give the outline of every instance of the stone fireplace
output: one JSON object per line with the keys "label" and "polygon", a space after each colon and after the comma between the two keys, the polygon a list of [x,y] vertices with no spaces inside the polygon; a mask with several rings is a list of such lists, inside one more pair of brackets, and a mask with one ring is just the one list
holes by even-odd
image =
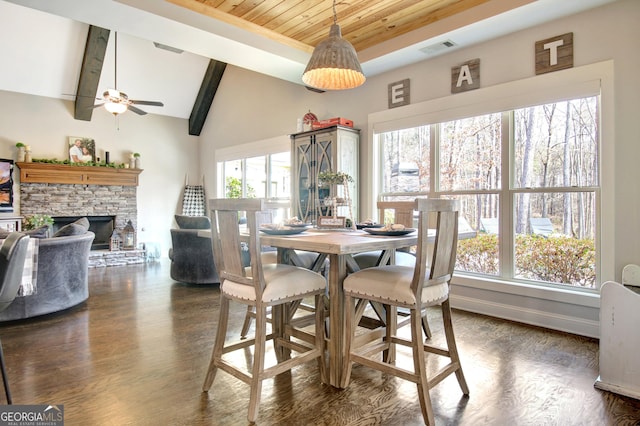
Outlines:
{"label": "stone fireplace", "polygon": [[45,214],[55,217],[113,216],[115,229],[123,229],[129,219],[133,225],[137,230],[137,188],[133,186],[120,186],[42,183],[20,183],[20,210],[22,216],[29,216],[35,214]]}
{"label": "stone fireplace", "polygon": [[54,218],[54,231],[65,225],[81,217],[87,217],[91,222],[90,230],[96,234],[96,238],[90,257],[90,267],[121,265],[145,262],[145,250],[138,250],[118,252],[109,252],[109,239],[114,229],[122,230],[130,219],[133,225],[137,230],[137,187],[124,185],[95,185],[73,184],[43,183],[22,183],[20,185],[20,207],[21,215],[26,217],[35,214],[47,214]]}
{"label": "stone fireplace", "polygon": [[[75,218],[84,217],[95,219],[101,217],[109,217],[107,228],[98,230],[96,224],[92,230],[96,235],[96,239],[103,239],[102,234],[112,234],[109,229],[123,230],[129,220],[137,230],[137,196],[138,176],[143,170],[107,167],[81,166],[36,162],[20,162],[16,163],[20,170],[20,210],[22,217],[37,214],[46,214],[54,218]],[[95,249],[90,252],[89,267],[124,265],[146,262],[146,253],[145,248],[121,251],[110,251],[107,244],[106,249]]]}

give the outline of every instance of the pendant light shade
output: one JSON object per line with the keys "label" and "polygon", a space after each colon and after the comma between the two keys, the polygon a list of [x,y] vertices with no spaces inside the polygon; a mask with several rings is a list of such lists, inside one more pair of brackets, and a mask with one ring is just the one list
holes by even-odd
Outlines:
{"label": "pendant light shade", "polygon": [[329,37],[318,44],[314,50],[302,77],[302,81],[307,85],[321,90],[341,90],[354,88],[363,84],[366,78],[362,71],[355,49],[350,43],[342,38],[340,26],[336,24],[335,2],[334,3],[334,23],[331,27]]}

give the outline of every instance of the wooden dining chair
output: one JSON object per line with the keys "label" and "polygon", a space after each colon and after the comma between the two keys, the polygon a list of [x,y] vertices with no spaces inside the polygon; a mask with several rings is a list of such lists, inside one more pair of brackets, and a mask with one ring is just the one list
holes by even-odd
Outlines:
{"label": "wooden dining chair", "polygon": [[[264,210],[258,213],[257,220],[257,228],[265,224],[273,223],[276,216],[280,212],[289,210],[289,202],[277,201],[265,201],[264,206]],[[314,263],[318,257],[318,253],[296,250],[295,252],[297,264],[294,265],[308,269],[312,269]],[[245,339],[249,332],[252,321],[255,317],[255,310],[253,306],[248,305],[240,335],[241,339]],[[262,264],[274,264],[278,263],[277,249],[270,249],[261,248],[261,256]],[[303,304],[299,305],[304,309],[309,309],[308,305]],[[266,321],[271,322],[270,316]],[[269,308],[268,313],[271,313]]]}
{"label": "wooden dining chair", "polygon": [[[0,248],[0,312],[5,310],[14,300],[21,285],[24,266],[26,258],[29,241],[29,237],[23,233],[11,232],[3,242]],[[12,404],[12,399],[7,376],[1,341],[0,342],[0,367],[8,406]]]}
{"label": "wooden dining chair", "polygon": [[[392,223],[401,224],[408,228],[414,228],[414,217],[415,199],[411,201],[377,201],[377,207],[379,210],[379,220],[383,223],[390,212],[391,218]],[[380,266],[382,260],[383,251],[379,250],[361,253],[352,256],[358,265],[359,269],[363,269],[376,266]],[[407,248],[404,250],[396,250],[393,264],[413,267],[417,257]],[[423,329],[427,337],[430,338],[431,334],[426,311],[423,311]],[[391,258],[386,264],[392,263]]]}
{"label": "wooden dining chair", "polygon": [[[388,222],[396,224],[401,224],[408,228],[414,228],[414,211],[415,201],[377,201],[377,207],[379,212],[378,215],[380,223],[384,223]],[[374,266],[379,266],[382,258],[383,251],[377,250],[368,252],[360,253],[353,256],[360,269],[362,269]],[[412,266],[415,264],[415,256],[407,250],[406,251],[400,250],[396,250],[394,263],[399,265]]]}
{"label": "wooden dining chair", "polygon": [[[211,199],[210,203],[212,242],[215,262],[221,278],[220,295],[219,322],[211,359],[202,390],[206,392],[211,388],[218,368],[250,385],[248,422],[255,422],[258,414],[262,382],[305,362],[317,359],[321,380],[326,381],[324,354],[324,309],[316,309],[313,335],[296,328],[288,308],[302,299],[313,297],[317,308],[322,305],[327,281],[323,276],[307,269],[283,264],[263,264],[259,254],[261,245],[257,224],[258,215],[264,208],[262,199]],[[254,307],[256,314],[255,338],[227,344],[226,339],[231,301]],[[267,311],[268,307],[282,307],[283,326],[267,335],[266,328]],[[265,364],[266,343],[272,339],[276,350],[292,351],[299,354],[295,356],[277,357],[277,363],[267,368]],[[227,354],[238,351],[245,357],[245,349],[253,346],[253,355],[250,369],[243,369],[233,364]],[[242,239],[247,239],[251,260],[250,268],[242,264],[241,253]],[[246,213],[248,237],[241,233],[238,218],[241,212]]]}
{"label": "wooden dining chair", "polygon": [[[434,415],[429,394],[430,389],[454,372],[464,394],[468,396],[469,392],[462,370],[454,336],[449,299],[449,289],[456,258],[459,200],[419,199],[414,204],[419,213],[418,240],[415,266],[388,265],[365,269],[347,276],[344,281],[346,322],[350,328],[346,338],[348,354],[343,365],[343,387],[348,386],[353,362],[358,363],[417,383],[419,400],[425,424],[434,425]],[[423,343],[421,310],[427,307],[441,305],[447,348]],[[359,334],[356,339],[356,330],[368,302],[378,302],[384,305],[387,313],[386,330]],[[395,350],[396,345],[412,347],[413,361],[413,372],[394,364],[394,358],[384,354]],[[427,377],[427,354],[433,354],[450,358],[433,376]],[[397,307],[410,309],[410,319],[398,325],[396,314]],[[429,248],[429,214],[435,215],[435,241]],[[411,329],[410,339],[399,335],[397,330],[409,322]],[[378,352],[383,353],[383,360],[379,358]]]}

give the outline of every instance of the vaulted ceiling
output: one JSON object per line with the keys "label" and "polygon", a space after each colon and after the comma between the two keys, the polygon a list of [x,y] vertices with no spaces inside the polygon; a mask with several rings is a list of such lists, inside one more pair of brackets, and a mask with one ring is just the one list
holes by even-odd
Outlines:
{"label": "vaulted ceiling", "polygon": [[[188,119],[191,114],[211,60],[248,69],[298,84],[314,46],[327,35],[333,19],[332,0],[86,0],[0,0],[0,55],[4,58],[0,71],[0,89],[71,100],[78,89],[87,36],[91,25],[118,32],[118,87],[126,90],[131,98],[163,101],[164,107],[143,107],[149,112]],[[356,48],[365,74],[369,77],[444,53],[603,4],[613,0],[336,0],[337,21],[344,35]],[[106,49],[97,93],[114,86],[114,48],[111,36]]]}

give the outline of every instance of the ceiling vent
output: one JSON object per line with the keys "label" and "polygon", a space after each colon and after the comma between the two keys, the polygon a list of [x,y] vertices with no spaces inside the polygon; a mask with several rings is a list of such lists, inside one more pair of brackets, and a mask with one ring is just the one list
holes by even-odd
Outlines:
{"label": "ceiling vent", "polygon": [[175,53],[179,54],[183,53],[183,50],[166,45],[157,42],[153,42],[156,48],[157,48],[169,51]]}
{"label": "ceiling vent", "polygon": [[427,55],[433,55],[456,46],[457,44],[451,40],[445,40],[445,41],[430,45],[420,49],[419,50]]}

